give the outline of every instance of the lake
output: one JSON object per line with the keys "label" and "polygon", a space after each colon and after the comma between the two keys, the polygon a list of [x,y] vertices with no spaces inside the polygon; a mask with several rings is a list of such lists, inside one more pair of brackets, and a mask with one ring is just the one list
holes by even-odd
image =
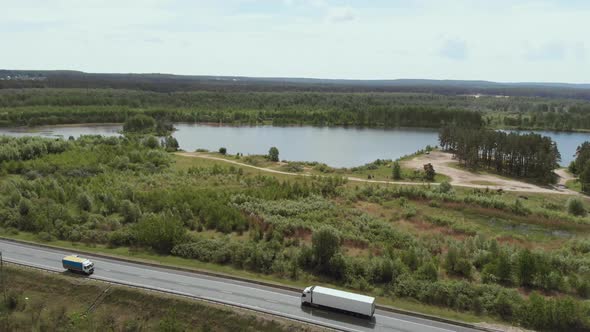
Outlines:
{"label": "lake", "polygon": [[[188,124],[180,123],[174,125],[177,129],[173,135],[179,142],[181,149],[192,152],[199,147],[215,151],[222,147],[228,148],[228,153],[259,154],[267,154],[270,147],[275,146],[279,149],[281,159],[296,161],[319,161],[335,167],[349,167],[358,166],[379,159],[395,159],[414,152],[428,145],[434,146],[438,144],[438,135],[435,129],[400,128],[390,129],[382,129],[303,126],[299,127],[247,126],[215,126],[200,124]],[[47,126],[32,128],[0,128],[0,135],[19,136],[34,135],[46,137],[78,137],[82,135],[101,135],[112,136],[117,135],[122,125],[110,124],[94,125]],[[576,147],[586,140],[590,140],[590,133],[573,133],[542,131],[534,131],[543,135],[549,136],[556,142],[562,157],[562,165],[567,166],[573,159]]]}

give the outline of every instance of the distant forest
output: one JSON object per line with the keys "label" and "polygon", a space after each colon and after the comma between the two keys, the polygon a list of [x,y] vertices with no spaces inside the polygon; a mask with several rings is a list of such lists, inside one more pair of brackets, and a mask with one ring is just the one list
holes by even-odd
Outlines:
{"label": "distant forest", "polygon": [[355,126],[364,127],[423,127],[438,128],[452,124],[476,128],[535,129],[567,131],[590,130],[590,85],[503,84],[483,81],[441,81],[419,80],[363,81],[297,79],[162,75],[158,74],[90,74],[68,71],[14,71],[0,70],[0,126],[9,126],[80,123],[123,122],[131,115],[146,114],[160,120],[175,122],[205,122],[240,125],[270,124],[277,125]]}
{"label": "distant forest", "polygon": [[29,89],[25,90],[0,90],[0,124],[4,126],[78,123],[123,122],[131,115],[146,114],[158,119],[173,122],[205,122],[229,124],[315,125],[328,126],[405,127],[425,127],[436,128],[452,124],[479,128],[483,123],[481,112],[458,107],[450,107],[435,101],[440,97],[424,98],[417,96],[401,96],[386,94],[289,93],[224,93],[218,92],[164,93],[118,90]]}
{"label": "distant forest", "polygon": [[[100,88],[137,90],[161,92],[194,91],[254,92],[258,91],[275,92],[384,92],[419,93],[449,95],[472,95],[476,94],[491,95],[560,98],[569,98],[590,100],[590,84],[526,83],[500,83],[484,81],[438,80],[412,79],[384,80],[352,80],[289,78],[262,78],[227,76],[195,76],[160,74],[100,74],[69,71],[0,70],[0,89],[13,88]],[[14,80],[5,80],[8,76],[22,78]]]}

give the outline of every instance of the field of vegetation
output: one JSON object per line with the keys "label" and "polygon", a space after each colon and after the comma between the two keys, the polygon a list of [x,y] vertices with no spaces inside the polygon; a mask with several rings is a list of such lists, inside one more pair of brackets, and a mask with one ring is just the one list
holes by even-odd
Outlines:
{"label": "field of vegetation", "polygon": [[198,331],[310,331],[320,330],[264,316],[258,316],[240,310],[235,311],[219,306],[166,295],[92,281],[85,278],[43,272],[33,269],[27,269],[5,264],[4,273],[7,290],[6,299],[0,299],[0,330],[8,332],[15,331],[157,331],[167,332]]}
{"label": "field of vegetation", "polygon": [[181,262],[197,262],[206,268],[231,270],[233,274],[254,275],[288,283],[321,283],[376,295],[383,304],[413,303],[433,312],[438,308],[464,314],[481,321],[499,320],[533,329],[570,331],[590,329],[590,221],[585,200],[564,195],[517,194],[497,191],[454,188],[447,183],[439,186],[402,186],[352,183],[339,176],[305,177],[274,175],[220,161],[172,155],[173,143],[150,136],[107,137],[84,136],[78,139],[3,138],[0,154],[0,231],[2,235],[44,242],[74,244],[97,250],[127,251],[150,257],[164,257]]}
{"label": "field of vegetation", "polygon": [[449,177],[443,174],[436,173],[436,170],[428,174],[425,169],[414,169],[402,166],[400,161],[433,151],[433,147],[427,146],[424,150],[420,150],[411,155],[403,157],[398,160],[394,161],[390,159],[378,159],[365,165],[348,168],[335,168],[319,162],[306,162],[278,161],[279,152],[276,148],[277,158],[274,162],[269,155],[250,155],[244,156],[240,154],[232,155],[228,154],[224,148],[220,148],[220,153],[200,149],[195,153],[188,153],[184,152],[180,155],[189,156],[194,156],[203,158],[228,160],[232,163],[247,165],[259,168],[264,168],[268,170],[288,173],[294,175],[319,176],[334,176],[356,180],[394,181],[401,182],[432,183],[437,183],[448,181]]}

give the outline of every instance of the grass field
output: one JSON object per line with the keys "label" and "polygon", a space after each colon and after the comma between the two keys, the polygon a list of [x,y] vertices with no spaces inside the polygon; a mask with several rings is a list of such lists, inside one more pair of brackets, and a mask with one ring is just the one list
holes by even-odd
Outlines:
{"label": "grass field", "polygon": [[[257,155],[240,156],[230,155],[224,155],[217,153],[207,153],[206,155],[212,157],[245,164],[262,168],[296,174],[302,174],[322,176],[332,176],[357,178],[363,180],[396,181],[421,183],[425,182],[421,171],[403,167],[401,169],[402,178],[397,180],[393,179],[392,174],[393,161],[384,161],[381,163],[373,163],[362,166],[350,168],[335,168],[323,164],[311,162],[291,162],[287,161],[279,162],[271,162],[265,156]],[[186,160],[181,160],[188,157],[176,156],[176,161],[178,169],[186,169],[193,162]],[[436,174],[435,178],[433,182],[438,183],[445,181],[450,181],[449,177],[443,174]],[[210,163],[204,163],[204,165],[212,165],[220,161],[210,160]],[[251,173],[261,171],[250,168],[245,168]],[[282,176],[275,173],[274,175]]]}
{"label": "grass field", "polygon": [[7,283],[9,302],[2,305],[3,313],[0,323],[1,331],[184,331],[315,331],[319,329],[259,314],[255,314],[239,309],[231,310],[226,307],[158,293],[140,290],[93,281],[80,276],[73,276],[68,273],[56,274],[7,264],[4,269],[4,276]]}

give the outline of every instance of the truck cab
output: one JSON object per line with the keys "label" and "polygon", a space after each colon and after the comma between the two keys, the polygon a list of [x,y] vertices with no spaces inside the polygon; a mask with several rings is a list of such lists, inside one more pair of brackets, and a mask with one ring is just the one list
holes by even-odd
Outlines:
{"label": "truck cab", "polygon": [[94,265],[92,261],[86,260],[83,264],[83,272],[89,275],[94,273]]}
{"label": "truck cab", "polygon": [[301,296],[301,304],[312,303],[312,292],[313,286],[311,286],[304,289]]}

